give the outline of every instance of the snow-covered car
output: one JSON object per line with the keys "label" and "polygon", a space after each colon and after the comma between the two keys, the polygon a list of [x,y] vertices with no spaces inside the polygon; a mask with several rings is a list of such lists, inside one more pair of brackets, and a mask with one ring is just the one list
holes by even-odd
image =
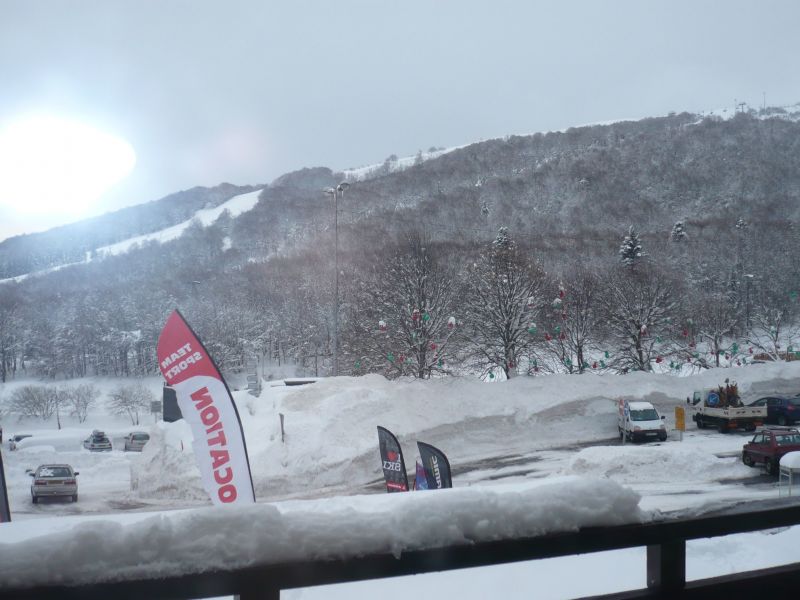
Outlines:
{"label": "snow-covered car", "polygon": [[112,445],[109,439],[103,431],[95,430],[83,441],[83,447],[91,451],[112,451]]}
{"label": "snow-covered car", "polygon": [[150,437],[146,432],[137,431],[129,433],[125,438],[124,447],[124,451],[142,451],[145,444],[149,441]]}
{"label": "snow-covered car", "polygon": [[34,504],[38,503],[39,499],[45,497],[70,497],[73,502],[78,502],[78,490],[76,476],[80,474],[74,471],[69,464],[45,464],[38,467],[35,471],[29,473],[33,480],[31,487],[31,497]]}
{"label": "snow-covered car", "polygon": [[18,442],[26,438],[32,437],[32,434],[15,434],[9,438],[8,442],[8,446],[10,451],[16,450]]}

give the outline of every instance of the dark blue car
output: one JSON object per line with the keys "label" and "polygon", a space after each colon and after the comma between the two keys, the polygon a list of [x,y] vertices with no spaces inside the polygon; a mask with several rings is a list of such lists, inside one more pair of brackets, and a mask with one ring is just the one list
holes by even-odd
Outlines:
{"label": "dark blue car", "polygon": [[800,422],[800,397],[789,397],[771,396],[761,398],[749,404],[749,406],[767,406],[767,412],[766,423],[782,425],[791,425]]}

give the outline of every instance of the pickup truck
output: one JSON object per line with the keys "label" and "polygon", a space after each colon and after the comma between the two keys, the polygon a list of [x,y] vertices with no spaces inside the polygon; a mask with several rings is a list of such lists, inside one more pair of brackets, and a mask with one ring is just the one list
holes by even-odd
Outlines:
{"label": "pickup truck", "polygon": [[755,431],[756,427],[764,424],[768,415],[766,406],[744,406],[740,401],[736,384],[703,391],[695,391],[689,410],[693,413],[692,418],[700,429],[707,428],[714,428],[723,433],[736,429],[743,429],[747,431]]}
{"label": "pickup truck", "polygon": [[781,457],[789,452],[800,451],[800,430],[793,428],[770,427],[759,431],[755,434],[752,440],[743,446],[742,455],[742,462],[749,467],[764,466],[768,473],[777,476]]}

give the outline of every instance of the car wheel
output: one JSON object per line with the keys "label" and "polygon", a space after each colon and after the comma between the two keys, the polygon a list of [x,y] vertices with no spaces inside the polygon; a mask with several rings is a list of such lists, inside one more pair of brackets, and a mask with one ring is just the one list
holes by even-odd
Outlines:
{"label": "car wheel", "polygon": [[778,466],[776,462],[772,459],[767,458],[764,464],[768,474],[773,476],[778,474]]}
{"label": "car wheel", "polygon": [[37,504],[38,503],[38,499],[37,497],[32,495],[32,502],[33,504]]}
{"label": "car wheel", "polygon": [[743,453],[742,457],[742,461],[745,465],[749,467],[753,467],[754,463],[753,459],[751,455],[747,453]]}
{"label": "car wheel", "polygon": [[72,502],[77,502],[78,500],[78,496],[79,495],[75,494],[73,495],[72,496]]}
{"label": "car wheel", "polygon": [[777,421],[778,425],[782,426],[786,426],[787,422],[786,417],[782,415],[778,417]]}

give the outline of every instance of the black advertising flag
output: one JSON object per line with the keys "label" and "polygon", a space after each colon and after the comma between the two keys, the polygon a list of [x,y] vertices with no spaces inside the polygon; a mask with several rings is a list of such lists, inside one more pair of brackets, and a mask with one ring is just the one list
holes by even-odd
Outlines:
{"label": "black advertising flag", "polygon": [[11,522],[10,510],[7,493],[3,463],[2,458],[2,451],[0,448],[0,523]]}
{"label": "black advertising flag", "polygon": [[432,445],[421,442],[417,442],[418,447],[428,486],[428,489],[435,489],[452,488],[452,483],[451,470],[449,462],[445,454],[440,450]]}
{"label": "black advertising flag", "polygon": [[382,427],[378,426],[379,445],[383,471],[388,493],[399,492],[405,492],[409,490],[405,465],[400,445],[396,437],[388,430]]}

